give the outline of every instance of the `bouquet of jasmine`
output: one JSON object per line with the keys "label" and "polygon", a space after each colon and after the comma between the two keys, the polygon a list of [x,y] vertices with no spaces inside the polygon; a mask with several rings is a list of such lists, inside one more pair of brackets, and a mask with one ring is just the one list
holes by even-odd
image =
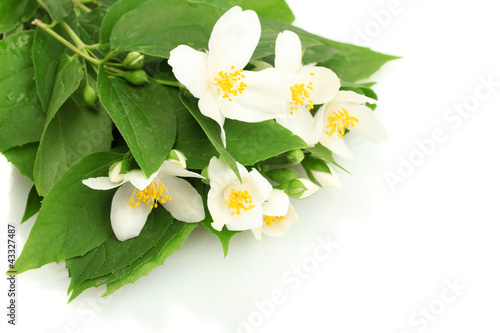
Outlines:
{"label": "bouquet of jasmine", "polygon": [[361,83],[392,57],[364,48],[325,39],[292,26],[293,15],[283,0],[258,1],[214,0],[22,0],[3,0],[0,6],[0,120],[0,150],[19,171],[35,183],[28,197],[23,221],[39,212],[23,251],[8,274],[17,274],[65,259],[71,280],[69,290],[72,300],[88,288],[106,285],[106,296],[147,274],[180,248],[195,227],[207,228],[220,239],[226,256],[231,236],[250,229],[259,241],[264,236],[282,236],[297,219],[290,198],[304,199],[322,187],[340,187],[335,156],[353,157],[343,139],[348,132],[375,142],[383,140],[386,132],[373,115],[376,96],[371,88],[374,83]]}

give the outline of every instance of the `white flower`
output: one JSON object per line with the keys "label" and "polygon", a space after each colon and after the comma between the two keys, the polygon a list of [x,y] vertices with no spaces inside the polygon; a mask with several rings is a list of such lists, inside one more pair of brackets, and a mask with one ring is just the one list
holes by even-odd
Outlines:
{"label": "white flower", "polygon": [[310,111],[314,106],[314,104],[322,104],[332,100],[339,90],[340,86],[340,82],[336,74],[330,69],[323,67],[302,64],[302,52],[301,41],[296,33],[289,31],[284,31],[278,35],[276,43],[276,49],[275,66],[276,70],[280,75],[288,77],[288,91],[286,109],[284,115],[276,119],[277,122],[304,140],[310,146],[314,146],[319,140],[319,135],[322,124],[322,118],[314,119]]}
{"label": "white flower", "polygon": [[300,193],[296,198],[297,199],[304,199],[309,197],[315,193],[319,190],[319,186],[318,186],[308,179],[299,177],[294,180],[294,182],[297,181],[301,183],[302,185],[297,188],[298,189]]}
{"label": "white flower", "polygon": [[207,206],[214,221],[211,226],[220,232],[225,224],[228,230],[246,230],[256,228],[262,226],[264,213],[263,210],[263,204],[271,194],[272,190],[271,184],[255,169],[249,172],[241,164],[237,163],[238,168],[242,181],[241,183],[229,166],[220,159],[213,157],[210,162],[208,168],[208,174],[210,182],[210,189],[208,193]]}
{"label": "white flower", "polygon": [[275,119],[276,115],[283,112],[283,101],[279,98],[287,92],[276,84],[275,74],[269,70],[254,72],[242,70],[248,63],[260,39],[261,27],[257,14],[250,10],[243,11],[240,7],[236,6],[227,11],[217,22],[214,27],[209,41],[208,52],[200,52],[185,45],[181,45],[171,51],[168,63],[173,68],[173,72],[176,77],[195,97],[199,98],[198,106],[202,114],[215,120],[220,126],[222,139],[225,145],[225,136],[223,126],[226,117],[246,122],[258,122],[270,119]]}
{"label": "white flower", "polygon": [[166,160],[157,172],[147,178],[142,170],[133,170],[123,175],[123,181],[119,183],[112,182],[108,177],[89,178],[82,181],[88,187],[98,190],[107,190],[120,186],[113,197],[110,216],[112,228],[118,240],[123,241],[138,236],[145,224],[149,213],[160,204],[177,220],[185,222],[198,222],[204,219],[205,215],[202,199],[199,193],[185,180],[177,177],[187,177],[204,178],[197,174],[186,170]]}
{"label": "white flower", "polygon": [[323,119],[324,124],[321,133],[320,142],[334,153],[346,158],[353,158],[352,154],[345,144],[343,138],[346,128],[355,135],[359,135],[367,140],[377,143],[384,141],[387,135],[385,130],[381,123],[375,117],[373,111],[364,103],[375,103],[376,101],[363,95],[350,91],[339,91],[335,98],[323,106],[314,117]]}
{"label": "white flower", "polygon": [[262,234],[274,237],[283,236],[289,228],[292,223],[296,223],[298,221],[298,217],[295,213],[293,206],[290,204],[288,196],[281,190],[274,189],[271,195],[263,205],[263,210],[264,214],[263,219],[263,223],[261,227],[252,229],[252,232],[257,240],[262,240]]}
{"label": "white flower", "polygon": [[325,162],[325,163],[329,169],[330,173],[324,172],[317,170],[311,170],[311,172],[316,179],[323,187],[335,189],[340,189],[341,187],[341,182],[339,177],[332,164],[328,162]]}

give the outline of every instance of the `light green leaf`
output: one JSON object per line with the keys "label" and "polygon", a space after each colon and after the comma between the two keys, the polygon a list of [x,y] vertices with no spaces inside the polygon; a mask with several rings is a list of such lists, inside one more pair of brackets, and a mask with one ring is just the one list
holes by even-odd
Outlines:
{"label": "light green leaf", "polygon": [[312,147],[307,148],[308,151],[317,156],[328,162],[332,163],[332,164],[348,173],[350,172],[348,171],[338,164],[335,160],[331,151],[320,143],[319,143]]}
{"label": "light green leaf", "polygon": [[39,142],[45,118],[38,99],[33,78],[34,72],[31,57],[31,49],[33,42],[34,31],[28,31],[13,35],[0,41],[0,64],[2,64],[2,68],[0,72],[0,153],[14,146],[18,146],[33,142]]}
{"label": "light green leaf", "polygon": [[35,185],[34,187],[33,185],[28,195],[27,201],[24,214],[23,215],[21,222],[21,224],[25,222],[39,211],[41,207],[41,202],[43,198],[38,195]]}
{"label": "light green leaf", "polygon": [[284,0],[268,0],[264,1],[260,0],[247,0],[243,1],[239,0],[226,0],[231,6],[240,5],[244,10],[249,9],[256,11],[259,16],[273,19],[282,21],[288,23],[292,23],[295,19],[294,15],[291,10],[287,4]]}
{"label": "light green leaf", "polygon": [[63,173],[75,162],[85,156],[100,151],[107,151],[111,148],[112,134],[112,122],[108,115],[102,107],[96,110],[87,105],[83,100],[82,93],[83,86],[66,101],[47,127],[42,137],[36,159],[34,170],[34,179],[39,194],[45,196]]}
{"label": "light green leaf", "polygon": [[0,0],[0,33],[4,33],[14,29],[17,25],[28,20],[33,16],[37,9],[38,5],[36,0]]}
{"label": "light green leaf", "polygon": [[98,77],[98,92],[101,102],[108,112],[127,144],[140,167],[148,177],[159,169],[161,165],[168,155],[174,143],[176,135],[176,120],[171,99],[164,88],[155,82],[139,87],[133,86],[120,78],[109,77],[101,66]]}
{"label": "light green leaf", "polygon": [[154,209],[152,213],[148,216],[148,220],[139,236],[133,238],[126,241],[120,241],[112,234],[103,244],[82,256],[68,259],[66,261],[66,266],[71,273],[71,282],[69,286],[69,292],[86,280],[95,278],[109,274],[130,265],[135,261],[143,257],[146,252],[157,245],[160,239],[167,229],[172,224],[173,218],[168,214],[162,206],[157,209]]}
{"label": "light green leaf", "polygon": [[100,31],[100,42],[105,43],[109,42],[112,30],[119,19],[126,13],[134,9],[148,0],[121,0],[114,4],[109,10],[103,19]]}
{"label": "light green leaf", "polygon": [[46,128],[63,104],[76,90],[79,86],[84,74],[83,65],[79,62],[77,57],[70,57],[63,53],[59,62],[59,67],[56,75],[46,118],[45,127]]}
{"label": "light green leaf", "polygon": [[17,260],[13,269],[8,273],[12,276],[28,270],[38,268],[50,262],[56,262],[73,257],[83,255],[103,243],[112,232],[109,218],[111,201],[113,195],[113,191],[96,191],[82,184],[82,180],[93,177],[103,176],[107,174],[111,164],[122,158],[122,155],[107,152],[103,152],[90,155],[78,161],[63,175],[43,201],[41,210],[20,256]]}
{"label": "light green leaf", "polygon": [[112,31],[110,39],[112,49],[120,51],[136,51],[146,54],[169,59],[170,51],[181,44],[186,44],[196,49],[207,48],[210,35],[214,25],[219,18],[226,10],[206,3],[197,3],[186,0],[151,0],[128,12],[119,19]]}
{"label": "light green leaf", "polygon": [[213,220],[208,213],[206,214],[207,218],[205,220],[201,221],[204,227],[210,230],[212,234],[216,235],[219,239],[221,243],[223,249],[224,257],[226,257],[228,252],[229,246],[230,241],[234,235],[235,235],[242,232],[240,231],[229,231],[225,225],[221,231],[219,231],[214,229],[210,224],[214,221]]}
{"label": "light green leaf", "polygon": [[34,181],[33,172],[37,151],[39,146],[39,142],[34,142],[19,146],[13,147],[9,149],[3,153],[7,160],[15,166],[19,170],[20,174],[27,177],[32,181]]}
{"label": "light green leaf", "polygon": [[223,143],[222,143],[220,126],[213,120],[201,114],[199,109],[197,100],[186,90],[180,93],[180,99],[191,114],[196,120],[203,130],[208,138],[219,154],[222,159],[233,171],[241,182],[241,177],[239,171],[237,167],[236,161],[232,155],[225,149]]}
{"label": "light green leaf", "polygon": [[72,0],[45,0],[45,2],[48,8],[49,12],[50,15],[53,20],[53,21],[58,22],[65,18],[66,16],[70,15],[73,9],[73,4]]}

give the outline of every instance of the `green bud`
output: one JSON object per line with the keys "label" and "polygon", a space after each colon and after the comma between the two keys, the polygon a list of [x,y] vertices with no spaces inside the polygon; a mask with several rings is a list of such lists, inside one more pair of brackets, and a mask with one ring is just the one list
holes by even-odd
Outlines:
{"label": "green bud", "polygon": [[144,64],[144,55],[136,51],[128,53],[128,54],[124,60],[123,63],[124,66],[129,69],[141,69]]}
{"label": "green bud", "polygon": [[281,184],[290,181],[299,177],[299,176],[296,171],[286,168],[283,168],[279,169],[275,169],[267,171],[265,174],[269,179],[279,184]]}
{"label": "green bud", "polygon": [[174,149],[173,148],[170,152],[168,157],[167,160],[168,161],[177,165],[185,169],[187,167],[186,160],[187,160],[185,156],[179,151]]}
{"label": "green bud", "polygon": [[297,164],[301,163],[304,158],[304,154],[302,150],[300,149],[295,149],[297,150],[290,151],[286,153],[286,158],[289,163],[293,165],[297,165]]}
{"label": "green bud", "polygon": [[135,85],[141,85],[147,82],[148,82],[148,77],[145,71],[140,69],[138,70],[132,71],[128,71],[123,74],[123,76],[126,80]]}
{"label": "green bud", "polygon": [[284,183],[276,188],[284,190],[287,195],[293,198],[298,199],[303,199],[308,197],[315,193],[319,188],[319,187],[308,179],[304,178],[298,178],[285,183]]}
{"label": "green bud", "polygon": [[98,99],[96,90],[89,85],[85,85],[87,86],[84,88],[83,98],[84,96],[84,101],[90,106],[95,107],[96,105],[97,99],[97,97]]}
{"label": "green bud", "polygon": [[307,170],[322,172],[330,174],[331,173],[330,169],[325,161],[320,158],[311,155],[306,157],[305,158],[302,162],[302,166]]}

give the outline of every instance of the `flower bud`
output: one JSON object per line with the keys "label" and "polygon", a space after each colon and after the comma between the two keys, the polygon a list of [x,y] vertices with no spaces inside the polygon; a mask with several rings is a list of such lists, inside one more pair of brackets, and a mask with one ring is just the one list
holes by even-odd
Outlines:
{"label": "flower bud", "polygon": [[126,58],[124,59],[123,64],[126,68],[131,69],[141,69],[144,64],[144,55],[138,52],[133,51],[127,54]]}
{"label": "flower bud", "polygon": [[131,166],[129,161],[127,160],[117,162],[113,163],[110,167],[108,176],[110,181],[115,183],[119,183],[123,181],[125,172],[129,171]]}
{"label": "flower bud", "polygon": [[284,190],[286,194],[293,198],[298,199],[302,199],[306,198],[310,196],[320,189],[319,187],[308,179],[304,178],[297,178],[281,185],[277,187]]}
{"label": "flower bud", "polygon": [[187,160],[185,156],[179,151],[174,149],[173,148],[170,152],[168,157],[167,160],[168,161],[177,165],[185,169],[187,167],[186,160]]}
{"label": "flower bud", "polygon": [[135,85],[141,85],[147,82],[148,82],[148,77],[145,71],[140,69],[138,70],[132,71],[128,71],[123,74],[123,76],[126,80]]}
{"label": "flower bud", "polygon": [[341,183],[339,178],[332,164],[320,158],[313,156],[307,156],[302,162],[302,166],[303,166],[310,179],[317,184],[321,185],[323,187],[332,188],[336,189],[341,188]]}
{"label": "flower bud", "polygon": [[296,171],[286,168],[283,168],[279,169],[275,169],[267,171],[265,174],[269,179],[279,184],[281,184],[290,181],[299,177],[299,176]]}
{"label": "flower bud", "polygon": [[97,98],[97,94],[96,90],[89,85],[86,85],[86,86],[83,93],[84,101],[90,106],[94,107],[96,106]]}
{"label": "flower bud", "polygon": [[297,150],[293,150],[286,153],[286,158],[289,163],[293,165],[297,165],[297,164],[301,163],[304,158],[304,154],[302,150],[300,149],[295,149]]}

